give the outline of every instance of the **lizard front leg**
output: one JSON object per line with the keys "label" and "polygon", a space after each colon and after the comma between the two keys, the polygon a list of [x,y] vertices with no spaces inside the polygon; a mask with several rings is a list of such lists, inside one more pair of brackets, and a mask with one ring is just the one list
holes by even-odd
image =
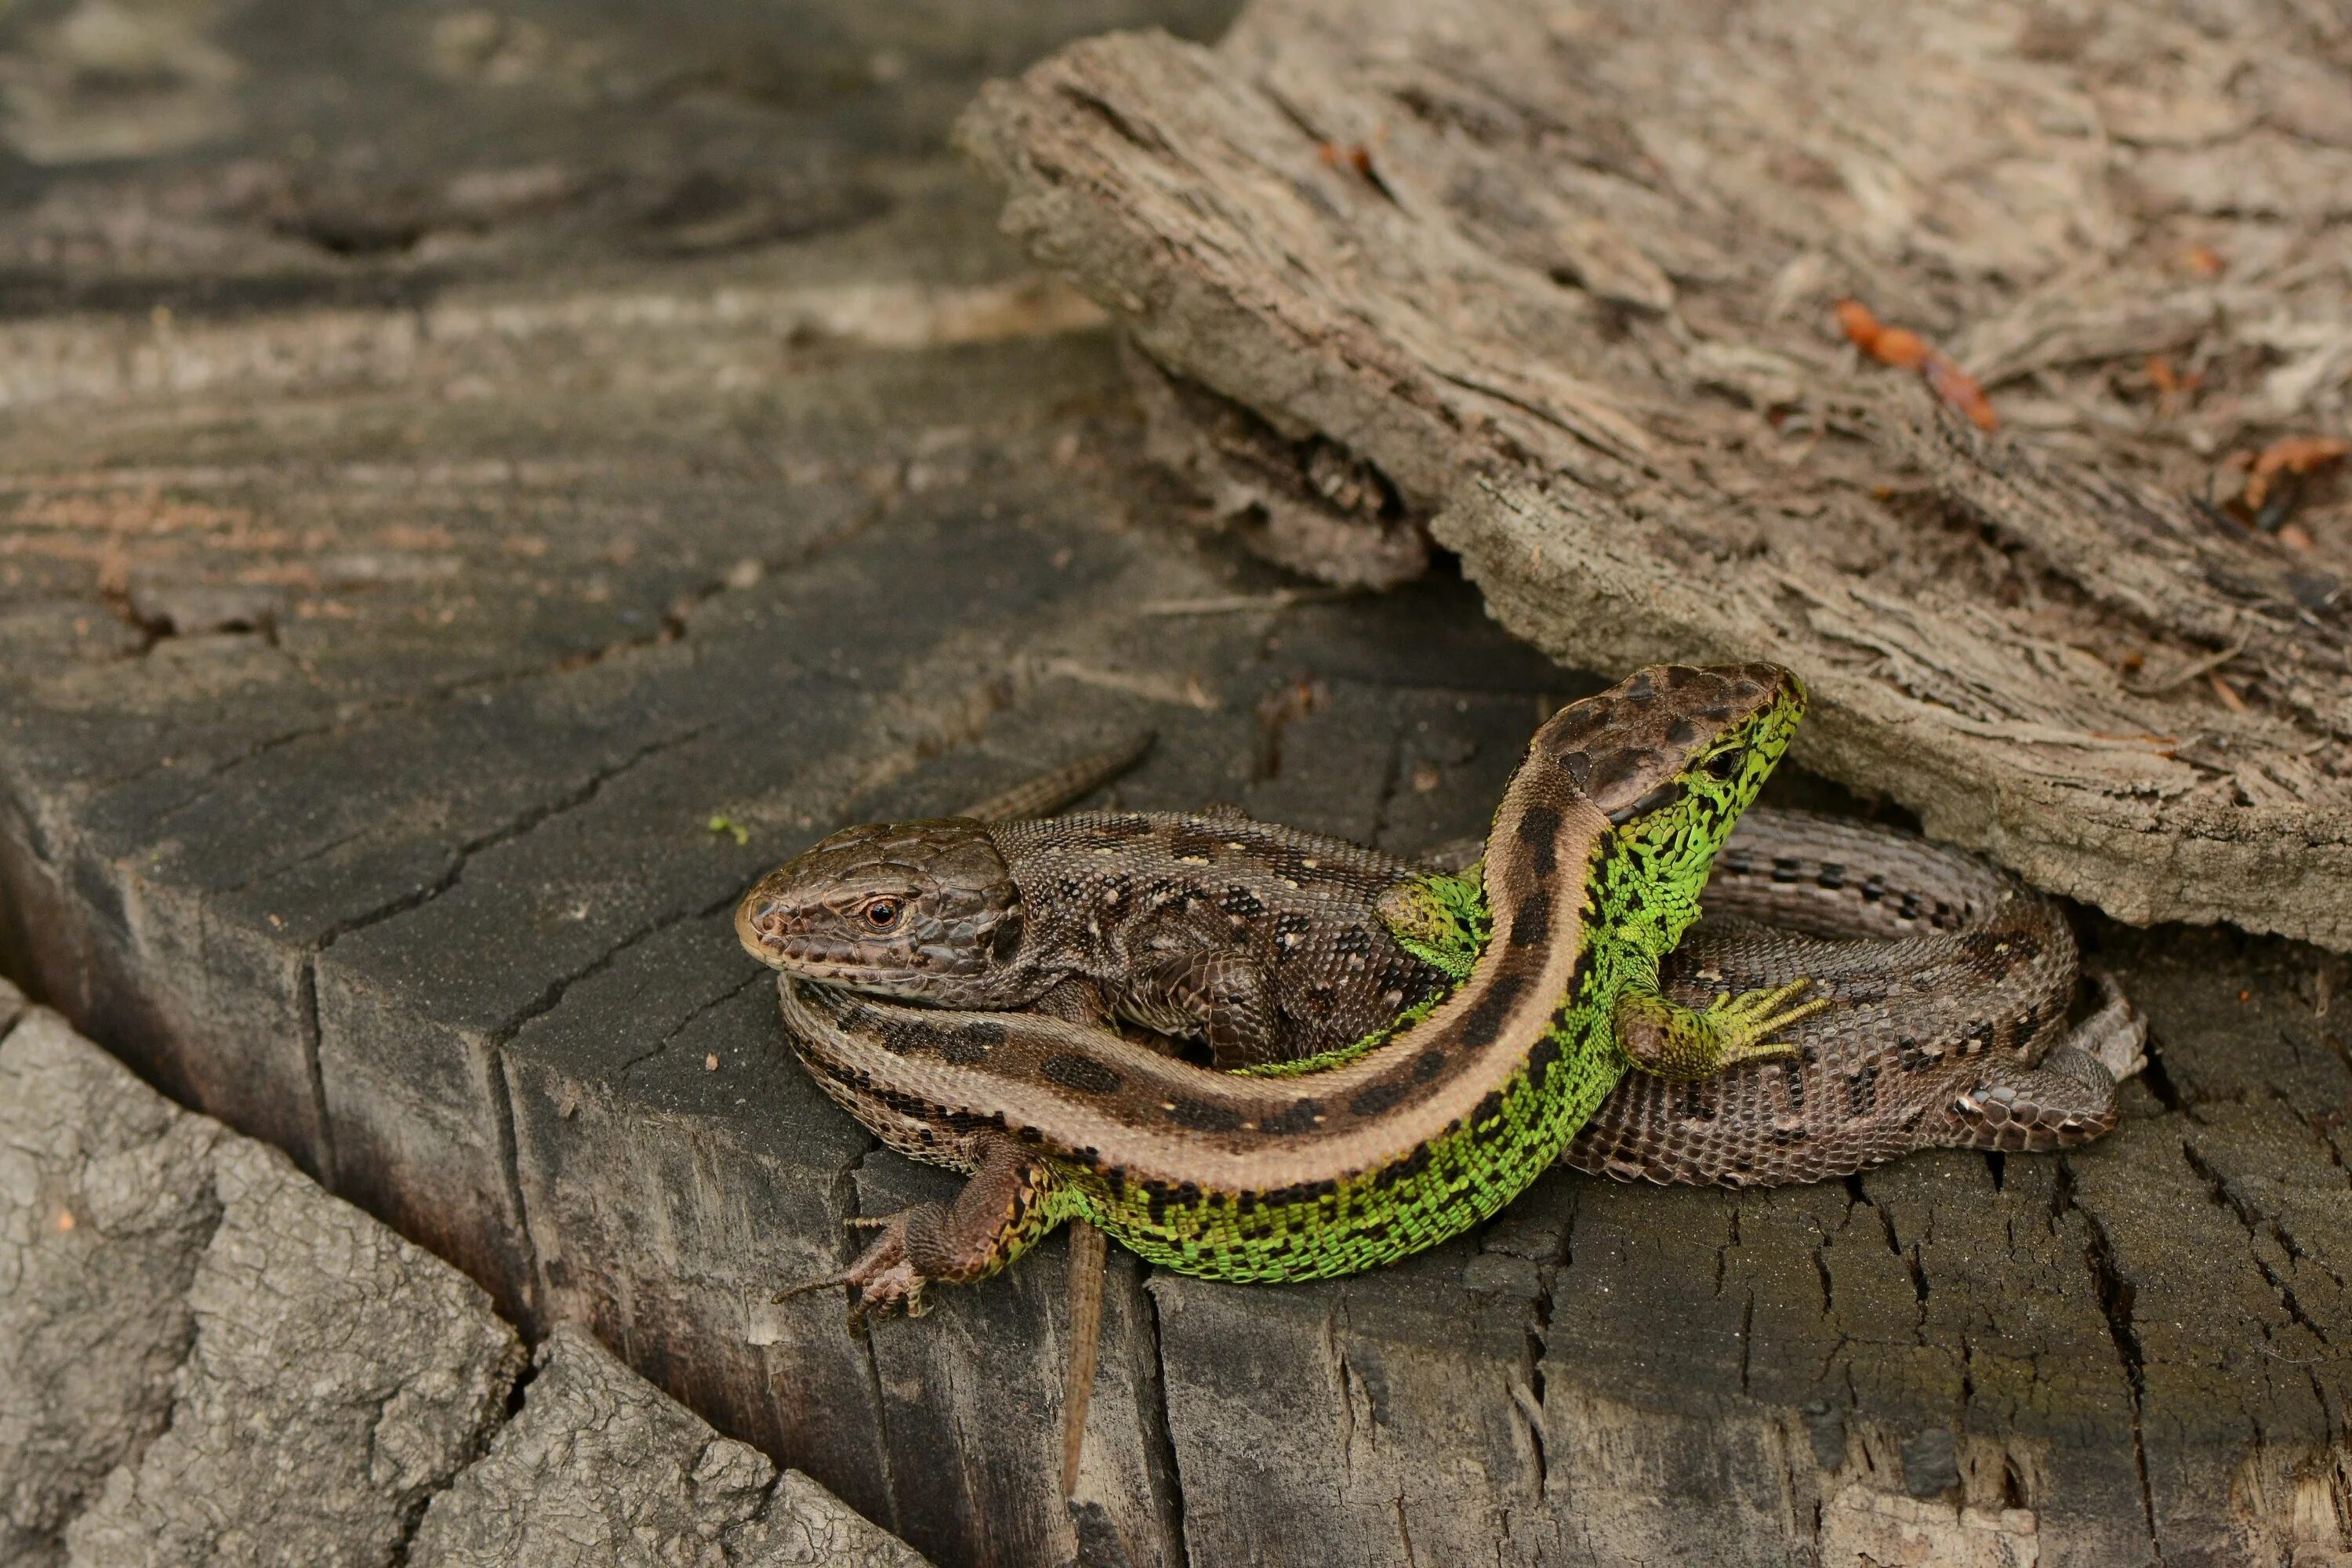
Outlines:
{"label": "lizard front leg", "polygon": [[[1089,977],[1076,974],[1064,977],[1030,1005],[1030,1010],[1086,1026],[1118,1034],[1121,1009],[1106,997],[1101,984]],[[1182,1041],[1154,1031],[1140,1042],[1160,1054],[1174,1057],[1182,1056]],[[1181,1033],[1192,1033],[1194,1021],[1189,1017],[1170,1017],[1164,1020],[1156,1017],[1137,1019],[1157,1032],[1165,1022],[1178,1024]]]}
{"label": "lizard front leg", "polygon": [[[1786,1005],[1810,981],[1801,978],[1780,986],[1721,996],[1702,1011],[1664,998],[1653,982],[1630,991],[1617,1005],[1615,1022],[1619,1043],[1627,1057],[1639,1069],[1675,1080],[1707,1078],[1743,1062],[1795,1056],[1797,1046],[1771,1039],[1776,1033],[1832,1005],[1828,997]],[[1487,937],[1480,865],[1474,862],[1460,872],[1429,874],[1400,882],[1381,895],[1375,907],[1397,941],[1414,955],[1456,979],[1467,973]],[[1694,906],[1671,921],[1678,931],[1696,916]]]}
{"label": "lizard front leg", "polygon": [[779,1291],[776,1300],[843,1284],[856,1288],[850,1316],[853,1328],[870,1311],[903,1305],[910,1316],[922,1315],[924,1289],[933,1282],[965,1283],[988,1277],[1019,1256],[1065,1217],[1051,1167],[1010,1138],[989,1134],[979,1142],[976,1168],[951,1204],[921,1204],[879,1218],[850,1222],[879,1229],[879,1236],[853,1264],[840,1272]]}
{"label": "lizard front leg", "polygon": [[1799,1020],[1831,1005],[1828,997],[1789,1005],[1811,982],[1801,978],[1780,986],[1718,997],[1704,1010],[1685,1007],[1648,989],[1628,993],[1618,1004],[1615,1016],[1619,1043],[1637,1068],[1671,1080],[1709,1078],[1743,1062],[1794,1057],[1799,1047],[1771,1037]]}
{"label": "lizard front leg", "polygon": [[1122,1011],[1149,1026],[1187,1026],[1205,1039],[1217,1069],[1227,1070],[1287,1059],[1279,1037],[1271,979],[1259,963],[1244,954],[1206,948],[1164,954],[1138,967],[1122,999]]}

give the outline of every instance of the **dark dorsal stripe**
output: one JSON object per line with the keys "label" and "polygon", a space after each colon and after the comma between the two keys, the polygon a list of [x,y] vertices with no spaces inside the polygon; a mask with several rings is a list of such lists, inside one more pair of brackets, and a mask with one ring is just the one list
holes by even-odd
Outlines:
{"label": "dark dorsal stripe", "polygon": [[[949,1123],[1000,1119],[1008,1131],[1051,1150],[1096,1149],[1104,1163],[1146,1183],[1212,1167],[1236,1173],[1235,1191],[1328,1182],[1389,1167],[1486,1103],[1544,1051],[1545,1067],[1558,1055],[1547,1029],[1584,952],[1585,883],[1611,830],[1546,744],[1556,716],[1507,789],[1488,847],[1485,882],[1496,931],[1472,976],[1426,1019],[1349,1065],[1300,1079],[1241,1078],[1159,1057],[1143,1047],[1049,1018],[956,1014],[866,1002],[848,1005],[819,988],[785,981],[784,1009],[803,1050],[833,1074],[850,1068],[866,1090],[925,1104]],[[912,1045],[911,1035],[943,1038],[983,1016],[1010,1032],[976,1063]],[[1251,825],[1237,822],[1219,846],[1252,839]]]}

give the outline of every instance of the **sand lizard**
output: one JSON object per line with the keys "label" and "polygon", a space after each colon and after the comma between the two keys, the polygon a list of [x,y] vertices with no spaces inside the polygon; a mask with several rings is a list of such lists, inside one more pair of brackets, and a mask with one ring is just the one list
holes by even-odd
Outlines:
{"label": "sand lizard", "polygon": [[[1300,1074],[1242,1077],[1170,1059],[1094,1028],[1048,1016],[900,1009],[806,982],[849,951],[825,930],[796,950],[775,926],[772,888],[747,898],[738,929],[754,951],[789,969],[779,987],[793,1042],[819,1083],[895,1148],[974,1173],[952,1207],[927,1205],[882,1220],[883,1235],[845,1275],[865,1307],[916,1300],[927,1282],[982,1278],[1066,1217],[1086,1217],[1152,1262],[1215,1279],[1282,1279],[1344,1273],[1393,1260],[1477,1224],[1546,1169],[1630,1065],[1685,1081],[1794,1050],[1772,1036],[1819,1004],[1792,1002],[1801,981],[1690,1010],[1658,994],[1658,966],[1695,918],[1713,857],[1782,752],[1802,710],[1802,688],[1774,666],[1713,670],[1660,666],[1560,711],[1544,725],[1506,792],[1488,840],[1477,907],[1494,931],[1452,994],[1410,1007],[1393,1033]],[[905,926],[911,965],[953,985],[943,967],[976,944],[1002,963],[1031,939],[1028,911],[992,892],[923,910],[883,888],[824,900],[827,912],[886,936]],[[1444,914],[1444,879],[1414,879],[1426,912]],[[1325,868],[1289,859],[1282,875],[1303,884]],[[1097,837],[1113,856],[1117,832]]]}

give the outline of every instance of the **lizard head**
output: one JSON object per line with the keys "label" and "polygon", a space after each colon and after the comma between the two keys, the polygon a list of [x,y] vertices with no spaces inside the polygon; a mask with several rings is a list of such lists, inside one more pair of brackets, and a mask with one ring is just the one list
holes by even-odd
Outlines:
{"label": "lizard head", "polygon": [[856,826],[829,837],[761,879],[738,905],[735,928],[746,950],[774,968],[870,993],[950,1003],[1019,945],[1023,926],[1018,890],[1004,861],[980,822],[967,817]]}
{"label": "lizard head", "polygon": [[1598,808],[1616,825],[1619,845],[1652,888],[1687,895],[1653,900],[1669,914],[1669,943],[1687,926],[1717,853],[1786,749],[1807,700],[1803,686],[1792,673],[1774,665],[1758,663],[1726,667],[1657,666],[1640,670],[1621,684],[1566,710],[1546,727],[1539,739]]}

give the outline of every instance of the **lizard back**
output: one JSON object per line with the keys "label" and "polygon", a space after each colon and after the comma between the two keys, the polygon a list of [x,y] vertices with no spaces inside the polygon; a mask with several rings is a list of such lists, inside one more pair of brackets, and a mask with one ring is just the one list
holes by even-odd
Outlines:
{"label": "lizard back", "polygon": [[[1095,976],[1129,975],[1162,954],[1212,949],[1252,959],[1269,978],[1274,1028],[1291,1055],[1309,1056],[1354,1043],[1379,1024],[1422,1003],[1444,983],[1440,974],[1402,949],[1373,910],[1379,893],[1416,873],[1409,862],[1379,851],[1235,815],[1202,816],[1168,813],[1092,813],[992,825],[988,829],[1022,894],[1028,924],[1021,943],[1024,960]],[[1171,1021],[1145,1016],[1136,1021],[1168,1029]]]}

